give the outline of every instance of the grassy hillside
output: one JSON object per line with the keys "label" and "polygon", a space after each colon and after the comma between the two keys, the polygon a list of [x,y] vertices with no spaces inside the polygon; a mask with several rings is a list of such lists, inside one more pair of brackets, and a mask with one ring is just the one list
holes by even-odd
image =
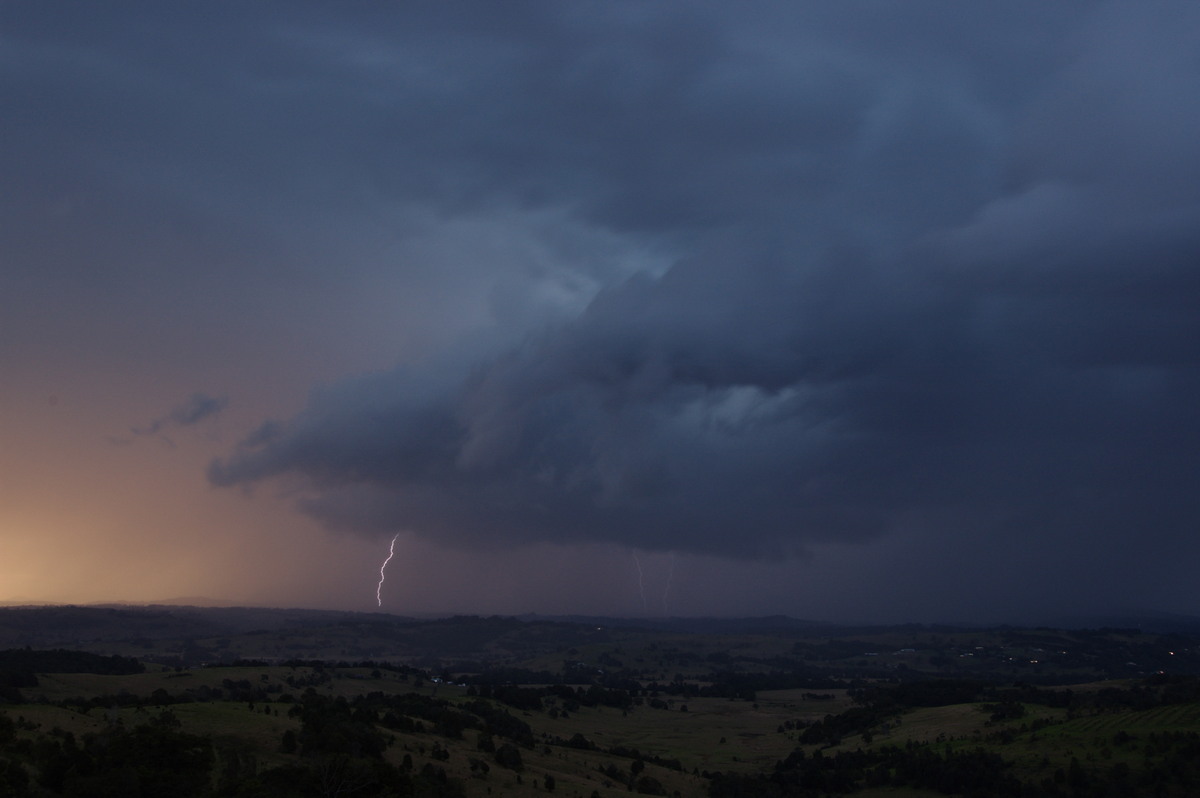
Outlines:
{"label": "grassy hillside", "polygon": [[[478,747],[479,729],[466,729],[458,739],[429,731],[386,730],[389,740],[385,758],[397,766],[409,755],[416,771],[429,764],[462,781],[465,795],[535,793],[532,783],[550,773],[557,783],[558,794],[628,794],[627,786],[610,775],[614,769],[626,779],[639,751],[645,759],[678,760],[678,769],[646,762],[640,771],[683,795],[704,794],[706,784],[699,771],[736,770],[750,772],[769,767],[794,748],[794,734],[778,731],[785,721],[809,721],[848,705],[843,691],[833,700],[809,703],[797,690],[766,692],[754,702],[721,698],[671,699],[665,709],[652,708],[645,702],[625,708],[581,706],[564,713],[561,699],[547,700],[543,711],[516,711],[492,699],[486,703],[513,714],[530,726],[535,744],[520,751],[524,766],[522,775],[491,763],[487,775],[471,768],[471,760],[491,761]],[[22,726],[17,738],[34,740],[57,728],[81,738],[117,726],[131,728],[169,711],[179,722],[183,731],[210,737],[216,747],[251,751],[260,767],[272,767],[300,760],[300,753],[281,753],[282,737],[289,730],[299,734],[302,723],[288,712],[302,703],[306,694],[352,701],[372,693],[401,696],[414,693],[458,707],[479,700],[468,687],[427,681],[415,688],[415,678],[383,670],[373,679],[371,669],[258,666],[201,668],[177,672],[172,669],[117,676],[90,674],[45,674],[38,677],[39,686],[24,691],[33,702],[4,706],[3,711]],[[247,688],[264,693],[252,700],[229,700],[230,694]],[[588,750],[561,744],[579,734],[596,748]],[[288,684],[308,685],[297,690]]]}
{"label": "grassy hillside", "polygon": [[[22,648],[0,653],[0,795],[324,796],[626,795],[636,793],[689,796],[1200,795],[1200,682],[1195,675],[1196,640],[1123,631],[893,629],[740,631],[724,626],[718,634],[600,624],[467,618],[426,621],[335,616],[314,619],[302,613],[271,629],[215,629],[219,636],[172,638],[166,626],[156,641],[105,633],[88,646],[92,654]],[[232,658],[302,641],[314,652],[383,646],[402,654],[387,660]],[[224,664],[186,665],[186,651],[230,657]]]}
{"label": "grassy hillside", "polygon": [[[1124,784],[1179,746],[1173,736],[1194,737],[1200,728],[1200,700],[1137,708],[1126,704],[1156,700],[1163,692],[1120,681],[1071,687],[1076,703],[1070,707],[1021,702],[1019,717],[996,718],[1006,698],[932,706],[894,706],[834,740],[805,741],[826,719],[861,710],[868,702],[841,689],[816,693],[802,689],[762,691],[749,700],[709,697],[667,698],[650,690],[625,707],[576,704],[559,696],[541,695],[539,709],[519,709],[494,698],[480,698],[476,687],[436,682],[423,672],[349,667],[257,665],[180,670],[156,668],[137,674],[41,674],[23,702],[2,707],[13,728],[3,759],[19,763],[31,776],[31,794],[57,794],[38,784],[39,762],[33,748],[51,741],[99,739],[144,725],[168,721],[179,732],[208,739],[214,752],[210,786],[217,789],[233,755],[244,774],[308,765],[321,751],[303,751],[306,706],[379,702],[390,697],[408,697],[417,712],[384,722],[376,713],[369,724],[384,742],[380,759],[405,772],[444,774],[446,795],[545,795],[548,775],[557,795],[628,795],[630,786],[684,796],[709,794],[709,773],[765,775],[795,752],[832,758],[845,753],[920,746],[939,752],[986,751],[1004,759],[1013,777],[1028,785],[1068,785],[1069,773],[1089,784],[1119,773]],[[498,763],[496,750],[509,739],[497,732],[481,706],[529,727],[517,746],[520,770]],[[931,791],[863,786],[855,795],[930,795]],[[443,724],[429,712],[456,711],[466,725]],[[301,740],[289,752],[284,738],[289,732]],[[1096,698],[1107,694],[1124,699],[1106,706]],[[1058,701],[1067,691],[1041,691]]]}

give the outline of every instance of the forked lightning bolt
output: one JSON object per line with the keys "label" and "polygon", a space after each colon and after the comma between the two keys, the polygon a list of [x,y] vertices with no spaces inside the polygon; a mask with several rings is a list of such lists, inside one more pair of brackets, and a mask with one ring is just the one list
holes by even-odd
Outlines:
{"label": "forked lightning bolt", "polygon": [[391,541],[387,557],[383,562],[380,568],[380,579],[377,588],[377,603],[380,608],[382,605],[381,592],[382,586],[385,580],[385,571],[386,567],[394,555],[394,546],[399,533],[397,533]]}

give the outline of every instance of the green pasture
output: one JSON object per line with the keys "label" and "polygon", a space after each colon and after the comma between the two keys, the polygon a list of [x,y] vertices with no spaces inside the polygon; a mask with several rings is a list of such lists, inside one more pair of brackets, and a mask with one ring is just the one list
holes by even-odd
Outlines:
{"label": "green pasture", "polygon": [[[427,761],[445,769],[449,777],[461,779],[470,797],[493,794],[514,795],[546,795],[542,787],[546,773],[552,775],[557,784],[555,794],[589,796],[594,789],[606,798],[630,794],[624,781],[615,781],[600,771],[602,767],[611,765],[623,774],[628,774],[633,760],[600,752],[539,744],[521,751],[524,768],[520,775],[496,765],[491,754],[477,750],[478,732],[468,729],[459,741],[426,734],[395,734],[393,743],[385,755],[389,762],[399,765],[407,754],[418,771]],[[706,781],[688,771],[680,772],[646,763],[640,775],[649,775],[660,781],[671,792],[678,790],[681,795],[700,795],[706,791]],[[486,775],[471,772],[471,759],[485,761],[490,768]],[[450,754],[446,760],[435,760],[430,756],[435,743]],[[542,727],[531,722],[536,737],[540,737]],[[537,719],[523,716],[527,722]]]}
{"label": "green pasture", "polygon": [[[966,704],[913,710],[902,716],[900,724],[888,732],[874,734],[872,745],[866,745],[859,736],[847,738],[835,750],[848,750],[913,741],[958,749],[985,748],[1013,763],[1013,772],[1019,779],[1038,780],[1051,777],[1056,769],[1066,769],[1075,758],[1088,769],[1107,768],[1120,762],[1135,768],[1144,760],[1143,747],[1150,734],[1169,732],[1194,732],[1200,729],[1200,702],[1158,707],[1142,711],[1124,709],[1068,718],[1066,711],[1029,704],[1024,718],[988,724],[988,714],[980,704]],[[1034,730],[1032,726],[1038,718],[1050,724]],[[1085,691],[1090,685],[1079,685]]]}
{"label": "green pasture", "polygon": [[[292,669],[277,667],[238,667],[198,668],[177,671],[150,665],[145,673],[118,675],[85,674],[38,674],[38,687],[22,688],[26,697],[56,701],[79,697],[128,694],[147,698],[156,690],[161,688],[172,695],[181,695],[192,689],[202,685],[212,688],[220,688],[225,680],[240,681],[245,680],[256,686],[266,687],[273,682],[282,685],[284,678]],[[297,692],[283,685],[284,692]]]}
{"label": "green pasture", "polygon": [[104,710],[93,710],[85,714],[73,710],[51,705],[33,704],[29,705],[4,705],[3,709],[6,715],[15,721],[22,718],[38,726],[34,732],[21,731],[20,735],[30,737],[46,733],[56,728],[73,734],[80,738],[83,734],[99,732],[107,727],[108,721]]}

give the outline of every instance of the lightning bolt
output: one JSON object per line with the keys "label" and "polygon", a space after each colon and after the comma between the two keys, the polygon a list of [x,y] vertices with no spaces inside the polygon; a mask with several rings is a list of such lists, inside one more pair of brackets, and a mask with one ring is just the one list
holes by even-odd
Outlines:
{"label": "lightning bolt", "polygon": [[644,576],[642,566],[635,550],[632,553],[633,560],[635,564],[638,576],[638,581],[639,593],[643,607],[643,613],[646,613],[646,599],[644,587]]}
{"label": "lightning bolt", "polygon": [[380,579],[377,586],[377,603],[380,608],[382,605],[381,592],[382,586],[385,580],[385,571],[386,567],[394,555],[394,546],[399,533],[397,533],[391,541],[388,554],[386,558],[383,562],[380,568]]}
{"label": "lightning bolt", "polygon": [[662,601],[664,616],[669,615],[668,606],[668,597],[672,584],[676,561],[674,552],[670,553],[670,564],[666,582],[662,597]]}

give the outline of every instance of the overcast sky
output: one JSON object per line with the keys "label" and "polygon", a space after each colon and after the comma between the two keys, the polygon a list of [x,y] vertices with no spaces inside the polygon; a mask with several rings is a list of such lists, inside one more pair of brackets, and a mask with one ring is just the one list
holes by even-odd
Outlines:
{"label": "overcast sky", "polygon": [[786,614],[820,620],[993,622],[1137,608],[1200,614],[1200,4],[1181,2],[722,2],[90,3],[8,0],[0,14],[0,601],[198,600],[418,613]]}

